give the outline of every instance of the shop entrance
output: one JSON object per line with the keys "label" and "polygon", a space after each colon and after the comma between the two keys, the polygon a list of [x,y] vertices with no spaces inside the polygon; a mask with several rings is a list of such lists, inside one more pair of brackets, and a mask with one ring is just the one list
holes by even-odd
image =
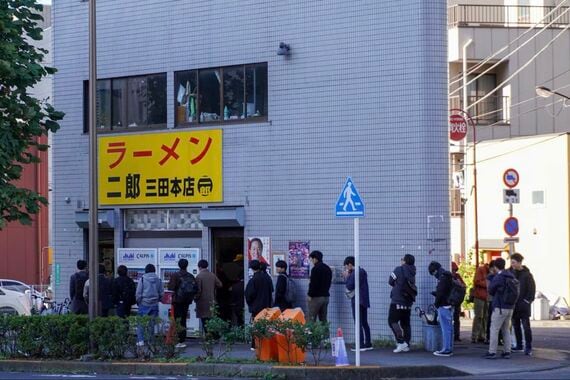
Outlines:
{"label": "shop entrance", "polygon": [[[98,228],[98,263],[105,265],[105,274],[112,278],[115,270],[114,265],[114,230],[106,228]],[[89,247],[88,243],[89,231],[86,227],[84,230],[84,244],[85,260],[89,263]],[[96,272],[99,268],[95,268]]]}
{"label": "shop entrance", "polygon": [[244,295],[244,257],[243,253],[244,241],[244,228],[212,228],[211,232],[212,240],[212,261],[211,268],[222,282],[223,287],[217,291],[216,297],[220,315],[225,320],[230,321],[235,325],[243,325]]}

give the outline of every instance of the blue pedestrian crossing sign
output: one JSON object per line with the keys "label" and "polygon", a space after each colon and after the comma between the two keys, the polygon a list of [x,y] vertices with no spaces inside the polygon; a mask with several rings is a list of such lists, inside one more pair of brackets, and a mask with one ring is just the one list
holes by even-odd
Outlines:
{"label": "blue pedestrian crossing sign", "polygon": [[349,176],[340,194],[335,207],[336,209],[336,217],[364,217],[365,212],[365,208],[364,203],[357,190],[356,187]]}

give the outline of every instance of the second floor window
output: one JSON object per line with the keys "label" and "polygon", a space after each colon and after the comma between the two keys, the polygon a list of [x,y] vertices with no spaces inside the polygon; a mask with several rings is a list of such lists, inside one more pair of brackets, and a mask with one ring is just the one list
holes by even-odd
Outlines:
{"label": "second floor window", "polygon": [[[96,123],[98,130],[124,130],[129,128],[166,126],[166,73],[149,75],[97,80],[97,95],[96,102],[97,108],[96,113],[97,119]],[[84,131],[88,131],[88,81],[84,81],[84,88],[85,110],[86,114]]]}
{"label": "second floor window", "polygon": [[176,109],[175,116],[177,125],[184,125],[192,123],[255,121],[267,120],[267,63],[259,64],[244,65],[175,72]]}

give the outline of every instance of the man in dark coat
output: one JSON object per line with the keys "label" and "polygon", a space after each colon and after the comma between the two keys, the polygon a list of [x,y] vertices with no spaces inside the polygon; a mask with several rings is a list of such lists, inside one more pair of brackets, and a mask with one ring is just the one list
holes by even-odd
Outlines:
{"label": "man in dark coat", "polygon": [[312,251],[309,256],[309,257],[313,264],[313,267],[311,271],[308,293],[308,314],[309,320],[316,321],[317,317],[322,322],[327,322],[328,307],[330,295],[330,289],[332,281],[332,272],[329,266],[323,263],[323,254],[319,251]]}
{"label": "man in dark coat", "polygon": [[248,283],[245,290],[245,298],[253,318],[265,308],[270,308],[272,304],[273,283],[269,275],[263,270],[261,270],[261,263],[257,260],[252,260],[249,266],[254,272],[253,276]]}
{"label": "man in dark coat", "polygon": [[407,352],[410,350],[409,346],[411,338],[411,327],[410,322],[411,310],[414,300],[408,289],[409,283],[415,285],[415,276],[416,272],[415,263],[415,257],[410,254],[406,254],[401,260],[401,265],[395,268],[391,274],[389,280],[389,284],[392,288],[390,296],[391,300],[388,319],[388,323],[394,334],[397,342],[397,347],[392,351],[396,353],[403,352]]}
{"label": "man in dark coat", "polygon": [[453,308],[448,300],[452,289],[452,274],[443,268],[440,263],[433,261],[428,265],[428,270],[431,275],[435,277],[438,281],[436,289],[432,294],[435,298],[434,305],[437,309],[442,333],[442,340],[443,346],[442,350],[434,352],[434,355],[448,357],[453,355]]}
{"label": "man in dark coat", "polygon": [[[367,351],[373,349],[371,342],[371,334],[368,319],[368,308],[370,308],[369,288],[367,276],[367,272],[362,268],[360,268],[359,275],[359,280],[360,284],[359,288],[360,294],[359,306],[360,318],[360,351]],[[347,271],[347,276],[345,285],[348,292],[353,295],[350,297],[353,319],[356,319],[355,313],[356,309],[354,292],[356,288],[355,275],[355,260],[354,256],[347,256],[344,261],[344,265]],[[356,352],[356,346],[350,349]]]}
{"label": "man in dark coat", "polygon": [[76,264],[77,272],[73,274],[70,278],[70,284],[69,291],[71,302],[70,308],[72,313],[77,314],[88,314],[88,307],[83,295],[85,283],[88,280],[87,263],[85,260],[78,260]]}
{"label": "man in dark coat", "polygon": [[288,276],[286,272],[287,270],[287,264],[284,260],[279,260],[275,265],[278,276],[275,288],[275,299],[274,306],[279,307],[281,311],[291,308],[293,305],[287,301],[286,296],[288,284]]}
{"label": "man in dark coat", "polygon": [[532,333],[530,325],[531,304],[534,300],[536,291],[535,282],[533,276],[528,268],[522,264],[524,258],[520,253],[516,253],[511,256],[511,266],[510,271],[515,277],[519,281],[520,291],[518,300],[513,312],[512,323],[516,339],[516,346],[512,352],[523,352],[523,346],[521,326],[524,331],[524,337],[525,345],[524,349],[525,355],[532,355]]}
{"label": "man in dark coat", "polygon": [[131,308],[136,302],[135,295],[136,285],[132,279],[133,278],[127,277],[128,269],[125,265],[120,265],[117,269],[118,277],[113,280],[113,301],[116,307],[116,313],[118,317],[125,318],[130,316]]}
{"label": "man in dark coat", "polygon": [[[197,287],[195,277],[187,271],[188,264],[188,260],[184,259],[180,259],[178,262],[179,270],[171,275],[168,285],[168,289],[174,292],[172,302],[172,306],[174,309],[174,319],[179,324],[178,341],[176,348],[185,348],[186,333],[187,327],[188,309],[196,293]],[[194,284],[194,293],[185,295],[181,294],[179,290],[183,281]]]}

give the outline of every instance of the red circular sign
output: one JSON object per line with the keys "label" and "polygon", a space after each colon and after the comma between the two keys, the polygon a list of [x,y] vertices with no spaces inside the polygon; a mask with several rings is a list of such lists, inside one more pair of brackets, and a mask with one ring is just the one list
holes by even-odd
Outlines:
{"label": "red circular sign", "polygon": [[519,174],[515,169],[511,168],[505,171],[503,175],[503,181],[506,186],[510,188],[513,188],[517,186],[519,182],[520,176],[519,178]]}
{"label": "red circular sign", "polygon": [[450,122],[450,139],[454,141],[460,141],[466,137],[467,133],[467,121],[462,115],[454,114],[450,116],[449,124]]}

